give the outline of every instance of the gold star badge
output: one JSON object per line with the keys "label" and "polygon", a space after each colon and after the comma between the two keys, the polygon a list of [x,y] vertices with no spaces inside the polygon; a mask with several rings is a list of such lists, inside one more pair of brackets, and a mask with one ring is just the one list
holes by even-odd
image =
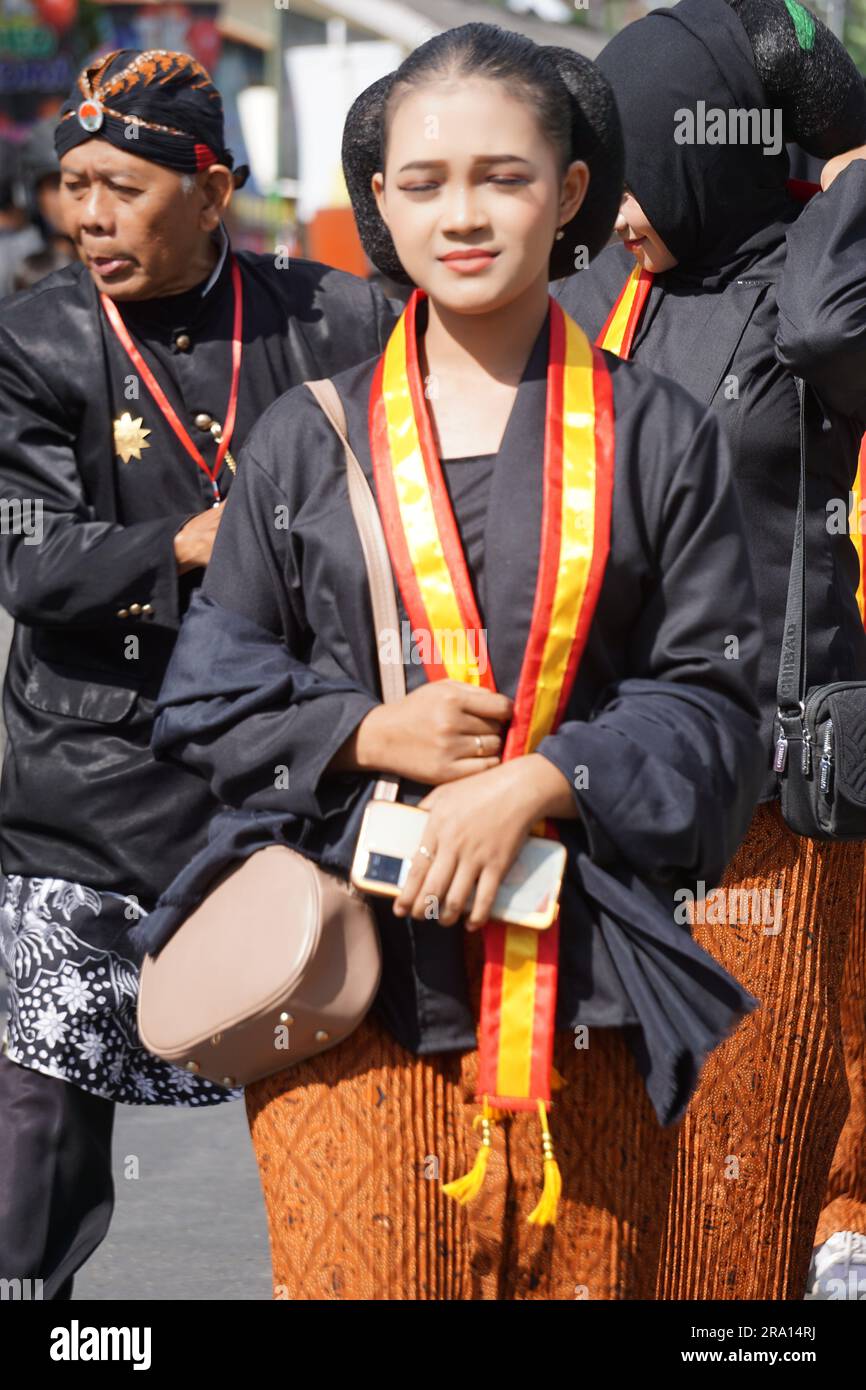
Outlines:
{"label": "gold star badge", "polygon": [[122,416],[115,420],[113,425],[115,450],[125,464],[132,458],[141,459],[141,450],[150,447],[146,437],[153,431],[143,427],[143,417],[134,420],[129,412],[125,412]]}

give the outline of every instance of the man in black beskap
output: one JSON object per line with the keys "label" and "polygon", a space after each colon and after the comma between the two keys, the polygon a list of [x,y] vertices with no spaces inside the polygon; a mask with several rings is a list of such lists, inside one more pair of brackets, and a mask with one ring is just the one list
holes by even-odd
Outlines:
{"label": "man in black beskap", "polygon": [[224,146],[222,100],[205,70],[185,53],[122,50],[85,68],[61,112],[55,135],[64,223],[81,259],[4,302],[0,316],[0,601],[16,621],[4,695],[9,742],[0,785],[0,957],[10,982],[10,1016],[0,1063],[0,1278],[42,1278],[45,1298],[69,1298],[74,1274],[106,1234],[113,1205],[111,1142],[114,1102],[207,1105],[239,1094],[166,1065],[142,1049],[134,1021],[139,966],[128,933],[204,840],[215,805],[204,782],[186,771],[156,764],[149,753],[153,704],[189,598],[203,577],[245,436],[274,398],[304,379],[323,377],[380,352],[394,319],[386,300],[363,281],[320,264],[233,252],[221,220],[244,175]]}

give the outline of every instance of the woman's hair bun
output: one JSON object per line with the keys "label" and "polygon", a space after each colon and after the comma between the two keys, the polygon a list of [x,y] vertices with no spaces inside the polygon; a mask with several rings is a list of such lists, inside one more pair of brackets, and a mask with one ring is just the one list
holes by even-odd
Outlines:
{"label": "woman's hair bun", "polygon": [[386,100],[395,76],[391,73],[377,80],[361,93],[350,108],[344,126],[341,151],[342,164],[347,188],[361,242],[369,259],[380,273],[397,284],[411,285],[412,281],[403,268],[388,230],[379,212],[371,186],[372,175],[381,168],[382,130]]}
{"label": "woman's hair bun", "polygon": [[820,20],[796,0],[728,0],[748,35],[754,55],[756,68],[769,104],[782,110],[784,137],[818,158],[826,159],[866,141],[866,85],[845,47]]}
{"label": "woman's hair bun", "polygon": [[583,204],[573,220],[564,227],[562,240],[555,242],[551,257],[551,279],[563,278],[575,272],[575,250],[584,245],[590,261],[603,249],[610,239],[622,198],[625,162],[624,139],[612,87],[599,68],[587,57],[565,48],[545,46],[544,54],[554,65],[571,98],[572,124],[572,150],[575,158],[584,158],[592,173]]}

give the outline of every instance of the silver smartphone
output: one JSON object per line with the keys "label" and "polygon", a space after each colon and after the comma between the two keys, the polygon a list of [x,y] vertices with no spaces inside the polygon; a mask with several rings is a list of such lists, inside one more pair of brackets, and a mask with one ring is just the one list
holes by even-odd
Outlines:
{"label": "silver smartphone", "polygon": [[[423,841],[428,812],[398,802],[374,801],[369,804],[364,815],[351,871],[351,881],[355,887],[366,892],[396,897],[406,880],[412,860]],[[498,890],[491,914],[492,919],[541,930],[554,922],[566,861],[566,848],[556,840],[533,836],[528,838]],[[466,910],[471,909],[471,898]]]}

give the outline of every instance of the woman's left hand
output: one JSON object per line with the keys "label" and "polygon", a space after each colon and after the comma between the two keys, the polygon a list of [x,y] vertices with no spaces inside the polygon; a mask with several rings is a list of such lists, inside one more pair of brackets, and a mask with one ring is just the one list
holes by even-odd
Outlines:
{"label": "woman's left hand", "polygon": [[855,159],[866,159],[866,145],[862,145],[844,152],[827,161],[821,170],[820,181],[822,190],[826,191],[838,175]]}
{"label": "woman's left hand", "polygon": [[572,791],[562,773],[540,754],[517,758],[469,778],[437,786],[419,805],[429,813],[422,846],[428,853],[416,852],[408,877],[394,904],[395,915],[437,919],[442,925],[452,925],[461,916],[474,888],[475,898],[466,925],[472,931],[488,921],[498,888],[536,822],[549,815],[571,819],[577,814]]}

